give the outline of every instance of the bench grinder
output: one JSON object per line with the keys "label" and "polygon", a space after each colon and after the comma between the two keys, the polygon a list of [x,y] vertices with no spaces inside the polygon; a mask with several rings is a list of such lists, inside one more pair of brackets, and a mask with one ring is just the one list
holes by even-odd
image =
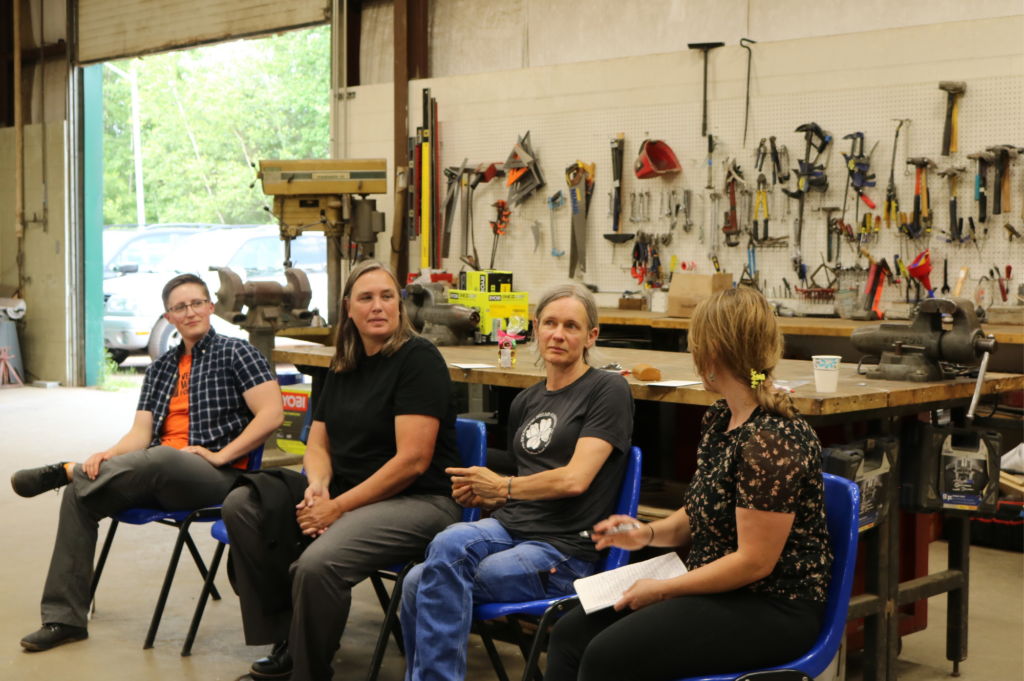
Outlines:
{"label": "bench grinder", "polygon": [[314,313],[308,310],[312,294],[306,273],[300,269],[288,268],[284,272],[287,284],[283,285],[275,281],[253,281],[243,282],[239,275],[228,267],[210,267],[220,276],[220,288],[217,292],[214,313],[248,332],[250,342],[275,368],[272,357],[275,334],[282,329],[309,325]]}

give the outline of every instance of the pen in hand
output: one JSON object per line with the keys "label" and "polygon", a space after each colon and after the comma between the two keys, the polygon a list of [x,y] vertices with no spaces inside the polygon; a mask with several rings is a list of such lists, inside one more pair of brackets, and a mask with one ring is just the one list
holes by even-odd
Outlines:
{"label": "pen in hand", "polygon": [[[633,523],[622,523],[601,534],[605,536],[615,535],[628,532],[633,529],[637,529],[641,527],[640,523],[635,522]],[[587,531],[582,531],[578,535],[585,538],[593,537],[594,533]]]}

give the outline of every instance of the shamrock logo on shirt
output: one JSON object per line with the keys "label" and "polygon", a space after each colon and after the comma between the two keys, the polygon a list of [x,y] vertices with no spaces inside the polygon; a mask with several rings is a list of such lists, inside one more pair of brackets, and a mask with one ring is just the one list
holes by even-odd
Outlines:
{"label": "shamrock logo on shirt", "polygon": [[523,449],[532,454],[538,454],[544,451],[550,442],[557,422],[557,416],[549,411],[535,415],[529,424],[522,430],[521,443]]}

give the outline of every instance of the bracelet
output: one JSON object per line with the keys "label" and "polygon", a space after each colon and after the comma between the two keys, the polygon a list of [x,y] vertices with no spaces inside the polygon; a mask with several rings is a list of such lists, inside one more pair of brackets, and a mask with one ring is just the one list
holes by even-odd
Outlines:
{"label": "bracelet", "polygon": [[651,530],[651,536],[647,543],[645,544],[643,548],[649,547],[651,543],[652,543],[655,536],[655,532],[653,526],[653,524],[649,524],[647,525]]}
{"label": "bracelet", "polygon": [[506,501],[510,501],[512,500],[511,491],[511,487],[512,479],[516,476],[510,476],[508,479],[507,492]]}

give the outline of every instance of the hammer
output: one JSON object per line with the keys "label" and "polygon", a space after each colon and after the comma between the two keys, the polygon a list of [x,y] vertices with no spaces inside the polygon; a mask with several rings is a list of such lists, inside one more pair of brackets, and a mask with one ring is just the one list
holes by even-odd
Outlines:
{"label": "hammer", "polygon": [[[926,177],[927,169],[936,167],[934,162],[924,157],[907,158],[907,165],[914,165],[917,169],[915,187],[914,207],[911,226],[914,233],[919,233],[922,226],[930,227],[931,221],[928,206]],[[924,207],[922,212],[922,192],[924,196]]]}
{"label": "hammer", "polygon": [[958,125],[957,121],[958,113],[958,99],[966,90],[966,83],[955,81],[940,81],[938,88],[947,92],[947,103],[942,150],[942,156],[949,156],[951,151],[957,152]]}
{"label": "hammer", "polygon": [[938,173],[939,175],[948,179],[950,188],[950,229],[949,234],[954,241],[959,241],[960,239],[957,222],[957,181],[960,174],[966,171],[966,167],[950,167]]}
{"label": "hammer", "polygon": [[987,201],[986,188],[988,167],[994,163],[996,157],[990,152],[985,151],[967,155],[969,158],[978,162],[975,187],[975,200],[979,202],[979,222],[983,224],[986,220]]}
{"label": "hammer", "polygon": [[1010,145],[996,145],[986,149],[994,154],[995,160],[994,196],[992,210],[992,215],[1000,215],[1002,211],[1002,202],[1004,198],[1009,204],[1009,175],[1010,151],[1016,153],[1016,148]]}

